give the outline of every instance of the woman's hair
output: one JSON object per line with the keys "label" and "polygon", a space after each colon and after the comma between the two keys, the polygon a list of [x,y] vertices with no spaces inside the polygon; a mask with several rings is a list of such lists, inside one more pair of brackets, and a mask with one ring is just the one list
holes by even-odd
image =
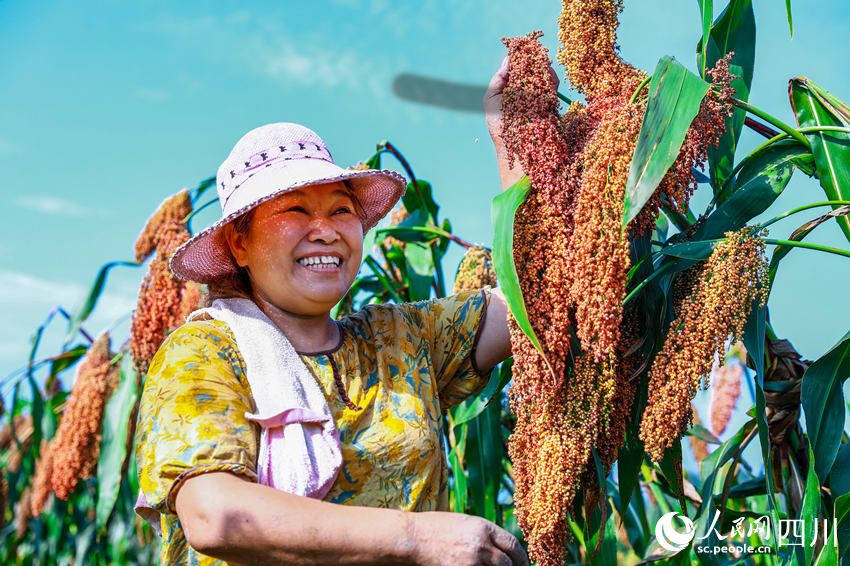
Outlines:
{"label": "woman's hair", "polygon": [[[235,269],[235,274],[221,277],[208,284],[208,291],[209,301],[220,298],[231,298],[236,297],[252,299],[253,291],[247,268],[238,265],[231,253],[231,260]],[[255,207],[234,219],[230,222],[237,233],[245,234],[249,232],[252,220],[257,207]],[[346,188],[355,210],[355,214],[362,220],[365,216],[365,212],[349,180],[342,181]]]}

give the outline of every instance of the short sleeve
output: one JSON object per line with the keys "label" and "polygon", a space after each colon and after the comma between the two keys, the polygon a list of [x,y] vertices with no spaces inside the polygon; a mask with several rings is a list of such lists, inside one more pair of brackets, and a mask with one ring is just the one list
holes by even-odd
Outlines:
{"label": "short sleeve", "polygon": [[254,403],[245,375],[244,363],[226,325],[200,320],[187,323],[170,334],[151,362],[140,404],[135,445],[140,487],[150,506],[162,513],[175,513],[174,500],[178,489],[186,480],[198,474],[215,471],[227,471],[256,482],[256,459],[260,434],[256,424],[246,421],[245,412],[254,412]]}
{"label": "short sleeve", "polygon": [[444,298],[413,303],[408,306],[419,310],[419,316],[428,339],[433,367],[437,382],[440,402],[443,409],[456,405],[485,386],[490,373],[481,373],[474,363],[474,351],[479,333],[483,325],[490,296],[490,288],[463,292]]}

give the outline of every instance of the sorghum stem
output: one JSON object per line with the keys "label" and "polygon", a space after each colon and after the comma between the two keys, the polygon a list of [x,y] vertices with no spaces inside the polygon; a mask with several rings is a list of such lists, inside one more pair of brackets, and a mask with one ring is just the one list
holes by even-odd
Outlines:
{"label": "sorghum stem", "polygon": [[840,200],[830,200],[816,203],[812,203],[795,208],[785,212],[757,226],[756,229],[760,231],[760,230],[769,226],[793,214],[813,208],[825,206],[840,205],[850,205],[850,201]]}
{"label": "sorghum stem", "polygon": [[649,84],[652,78],[652,75],[649,75],[643,79],[634,92],[630,98],[629,101],[630,104],[635,102],[640,93],[643,89],[645,87]]}
{"label": "sorghum stem", "polygon": [[198,213],[213,204],[219,202],[219,198],[217,197],[205,203],[199,207],[195,209],[183,219],[182,223],[185,224],[191,235],[192,232],[189,224],[192,218]]}
{"label": "sorghum stem", "polygon": [[397,303],[402,303],[404,302],[397,293],[382,267],[370,256],[366,256],[365,261],[373,271],[381,283]]}
{"label": "sorghum stem", "polygon": [[733,98],[732,103],[737,106],[744,109],[770,123],[802,143],[807,147],[810,147],[808,140],[798,131],[771,115],[739,99]]}
{"label": "sorghum stem", "polygon": [[[410,179],[414,189],[420,202],[424,207],[425,203],[419,188],[418,182],[408,162],[402,154],[395,147],[391,142],[386,141],[379,145],[379,149],[384,148],[392,154],[401,164]],[[431,212],[426,209],[429,217],[436,223],[436,219],[432,217]]]}
{"label": "sorghum stem", "polygon": [[473,244],[454,235],[437,228],[421,227],[417,226],[411,227],[403,227],[393,226],[391,227],[383,228],[376,231],[379,233],[389,233],[407,230],[411,230],[426,233],[433,234],[450,240],[467,249],[473,247]]}
{"label": "sorghum stem", "polygon": [[767,244],[780,246],[799,247],[829,253],[846,257],[850,257],[850,250],[845,250],[821,245],[789,240],[761,238]]}

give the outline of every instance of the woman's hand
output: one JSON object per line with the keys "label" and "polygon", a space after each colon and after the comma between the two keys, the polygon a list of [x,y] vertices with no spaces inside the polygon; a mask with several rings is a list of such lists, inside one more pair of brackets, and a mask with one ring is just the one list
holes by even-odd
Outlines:
{"label": "woman's hand", "polygon": [[[515,158],[512,168],[508,166],[508,154],[503,141],[502,98],[507,81],[510,64],[509,57],[506,56],[500,67],[493,76],[485,93],[484,100],[485,117],[488,129],[496,150],[502,186],[502,190],[507,190],[523,176],[524,172]],[[549,70],[552,80],[553,91],[557,92],[559,81],[557,74],[550,65]]]}
{"label": "woman's hand", "polygon": [[513,168],[508,166],[508,155],[502,137],[503,126],[502,113],[502,94],[507,81],[509,66],[509,59],[506,55],[501,66],[492,77],[484,97],[485,118],[490,135],[496,150],[502,190],[506,190],[520,179],[524,173],[518,161],[514,159]]}
{"label": "woman's hand", "polygon": [[446,564],[457,566],[529,566],[528,558],[516,538],[505,530],[490,522],[479,517],[447,512],[421,512],[409,514],[413,518],[410,524],[411,536],[414,547],[414,563],[423,566],[440,566]]}

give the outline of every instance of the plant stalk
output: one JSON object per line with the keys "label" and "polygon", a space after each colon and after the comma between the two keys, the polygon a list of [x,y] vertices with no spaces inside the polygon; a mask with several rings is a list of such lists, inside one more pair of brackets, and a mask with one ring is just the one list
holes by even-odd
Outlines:
{"label": "plant stalk", "polygon": [[652,78],[652,75],[649,75],[643,79],[634,92],[630,98],[629,101],[630,104],[635,103],[640,93],[650,82]]}
{"label": "plant stalk", "polygon": [[404,302],[398,294],[383,269],[373,257],[367,255],[365,261],[373,271],[381,283],[394,299],[399,304]]}
{"label": "plant stalk", "polygon": [[407,230],[411,230],[431,234],[445,238],[467,249],[473,247],[473,244],[454,235],[437,228],[422,227],[420,226],[406,227],[393,226],[380,229],[376,232],[379,234],[384,233],[389,233]]}
{"label": "plant stalk", "polygon": [[845,250],[821,245],[789,240],[762,238],[763,241],[767,244],[780,246],[799,247],[829,253],[846,257],[850,257],[850,250]]}
{"label": "plant stalk", "polygon": [[850,201],[840,200],[832,200],[807,204],[787,211],[755,227],[759,231],[787,217],[802,211],[817,207],[837,205],[850,205]]}
{"label": "plant stalk", "polygon": [[765,112],[739,99],[733,98],[731,103],[751,113],[768,122],[802,143],[807,147],[810,147],[808,140],[797,130],[786,124],[780,120]]}

